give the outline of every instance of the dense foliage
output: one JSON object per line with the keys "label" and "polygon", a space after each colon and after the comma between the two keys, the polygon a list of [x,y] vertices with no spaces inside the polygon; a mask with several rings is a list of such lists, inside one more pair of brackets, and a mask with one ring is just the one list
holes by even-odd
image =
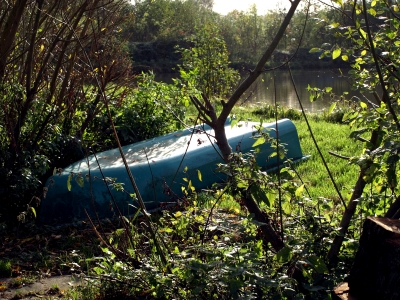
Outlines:
{"label": "dense foliage", "polygon": [[[312,52],[350,65],[349,77],[364,97],[343,110],[332,104],[330,111],[352,127],[349,142],[360,143],[362,151],[347,158],[350,164],[359,166],[360,172],[354,188],[338,190],[336,198],[322,194],[314,197],[308,190],[309,182],[304,182],[294,166],[285,157],[285,146],[260,130],[254,140],[255,151],[249,154],[231,153],[219,169],[229,175],[229,180],[200,196],[187,178],[188,186],[182,188],[185,196],[173,212],[166,210],[156,221],[143,211],[143,221],[137,215],[130,219],[120,216],[123,228],[106,237],[95,231],[101,241],[103,254],[85,261],[103,282],[98,292],[104,299],[109,295],[165,299],[330,299],[330,291],[347,273],[356,248],[362,220],[369,214],[399,219],[400,200],[398,196],[399,122],[399,7],[390,1],[335,1],[336,6],[310,12],[315,15],[303,27],[306,12],[299,11],[292,19],[276,50],[291,52],[299,46],[296,42],[305,28],[305,42]],[[283,12],[276,11],[259,17],[254,6],[247,12],[233,12],[223,17],[211,12],[209,1],[141,1],[132,6],[122,0],[100,1],[20,1],[0,3],[0,142],[1,217],[17,222],[36,215],[42,181],[53,166],[62,167],[85,155],[89,145],[99,150],[115,146],[116,139],[129,143],[174,130],[179,127],[192,100],[204,121],[214,121],[205,111],[212,111],[217,100],[230,95],[238,78],[237,73],[230,68],[227,49],[231,51],[231,60],[241,63],[254,63],[281,22]],[[129,49],[134,43],[188,38],[181,49],[180,78],[169,84],[155,82],[152,74],[132,75]],[[266,142],[275,150],[271,157],[277,156],[287,164],[275,175],[264,172],[255,164],[257,146]],[[229,213],[216,209],[222,200],[238,204]],[[313,101],[332,90],[328,87],[322,90],[310,87]],[[279,107],[273,107],[272,115],[279,113]],[[158,60],[149,53],[148,60]],[[1,262],[6,270],[9,262]]]}
{"label": "dense foliage", "polygon": [[[173,46],[180,44],[189,36],[195,33],[195,28],[200,28],[204,23],[213,22],[224,39],[229,55],[229,59],[238,70],[255,64],[260,57],[265,47],[273,38],[287,11],[277,9],[269,11],[262,15],[257,10],[256,6],[251,6],[245,11],[234,10],[226,15],[220,15],[212,11],[209,5],[205,5],[200,1],[191,0],[185,1],[160,0],[148,1],[139,1],[132,9],[132,22],[126,25],[125,30],[130,33],[129,45],[135,65],[136,70],[145,70],[149,68],[155,70],[161,70],[165,72],[173,72],[173,68],[179,63],[179,58],[174,54]],[[337,39],[326,25],[339,21],[342,16],[336,10],[317,3],[313,3],[308,21],[305,30],[301,47],[308,49],[319,46],[323,43],[337,43]],[[303,28],[306,15],[306,8],[297,12],[293,18],[289,27],[279,45],[273,59],[269,64],[280,63],[288,58],[298,46]],[[295,60],[297,68],[320,68],[334,63],[330,60],[317,60],[315,55],[308,54],[308,51],[304,51]]]}
{"label": "dense foliage", "polygon": [[176,90],[153,81],[151,76],[136,79],[132,73],[126,35],[124,28],[129,17],[130,4],[123,0],[103,1],[26,1],[0,3],[0,95],[1,115],[0,125],[1,153],[0,178],[2,184],[0,188],[0,219],[9,221],[23,220],[29,215],[34,216],[40,200],[42,183],[55,167],[62,168],[86,155],[88,147],[96,146],[97,151],[115,145],[111,138],[110,116],[115,118],[118,132],[124,142],[136,141],[170,131],[176,128],[177,123],[166,123],[172,106],[182,112],[178,107],[183,103]]}

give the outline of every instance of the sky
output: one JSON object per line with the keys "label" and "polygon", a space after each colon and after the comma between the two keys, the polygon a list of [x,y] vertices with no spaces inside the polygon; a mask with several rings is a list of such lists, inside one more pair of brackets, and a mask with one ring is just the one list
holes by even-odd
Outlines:
{"label": "sky", "polygon": [[290,0],[214,0],[213,10],[218,13],[225,15],[230,12],[236,9],[246,11],[253,3],[256,4],[258,14],[264,14],[266,10],[274,9],[278,7],[288,9],[290,6]]}

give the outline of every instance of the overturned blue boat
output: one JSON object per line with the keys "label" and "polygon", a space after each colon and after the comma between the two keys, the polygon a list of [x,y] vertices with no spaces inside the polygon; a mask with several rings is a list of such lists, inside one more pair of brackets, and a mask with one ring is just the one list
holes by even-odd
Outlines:
{"label": "overturned blue boat", "polygon": [[[148,211],[159,209],[164,205],[178,200],[183,194],[182,187],[187,187],[189,179],[192,185],[198,190],[208,188],[214,183],[221,182],[226,179],[226,175],[216,172],[217,164],[224,162],[213,147],[217,147],[213,138],[213,131],[209,126],[201,125],[122,147],[129,166]],[[49,178],[46,184],[47,192],[41,203],[40,214],[40,219],[43,224],[66,223],[87,219],[86,211],[93,219],[113,218],[116,214],[115,203],[123,215],[129,215],[135,212],[139,204],[135,201],[134,192],[118,148],[104,152],[98,153],[75,163]],[[244,153],[254,150],[252,146],[258,133],[259,123],[251,122],[240,122],[234,126],[227,123],[225,129],[229,143],[233,150],[237,149]],[[279,138],[280,142],[286,144],[286,157],[295,162],[304,159],[295,125],[288,118],[278,121]],[[258,146],[257,163],[266,170],[278,167],[278,157],[269,158],[274,150],[269,144],[265,143]],[[262,124],[263,130],[267,130],[271,137],[276,137],[275,123]]]}

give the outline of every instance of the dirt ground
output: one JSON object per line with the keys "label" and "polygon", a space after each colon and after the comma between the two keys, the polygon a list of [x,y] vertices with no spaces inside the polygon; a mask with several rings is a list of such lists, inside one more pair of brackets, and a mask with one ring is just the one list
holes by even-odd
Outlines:
{"label": "dirt ground", "polygon": [[75,275],[65,275],[61,276],[56,276],[46,277],[34,282],[30,284],[22,284],[19,286],[14,286],[15,278],[0,278],[0,287],[4,287],[0,291],[0,299],[49,299],[58,297],[66,292],[66,291],[83,283],[83,279]]}

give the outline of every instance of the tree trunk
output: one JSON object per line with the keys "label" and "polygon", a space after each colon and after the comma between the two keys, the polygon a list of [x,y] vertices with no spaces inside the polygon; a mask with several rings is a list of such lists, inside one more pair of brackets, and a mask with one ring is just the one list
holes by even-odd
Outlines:
{"label": "tree trunk", "polygon": [[[339,234],[336,235],[332,244],[328,252],[327,257],[331,266],[336,266],[338,261],[338,255],[346,233],[350,224],[351,220],[355,213],[357,206],[358,202],[356,200],[361,197],[366,184],[364,177],[369,168],[372,163],[368,163],[367,165],[361,168],[358,179],[354,188],[352,196],[343,214],[339,227],[340,227]],[[374,130],[371,135],[370,141],[369,142],[370,146],[369,148],[371,151],[376,149],[381,141],[378,130]]]}
{"label": "tree trunk", "polygon": [[355,213],[357,206],[358,202],[356,200],[361,197],[366,184],[365,180],[363,178],[365,175],[366,169],[362,169],[359,174],[359,176],[356,184],[351,198],[343,214],[339,227],[339,233],[335,237],[333,242],[328,252],[327,257],[331,266],[337,265],[337,258],[346,233],[350,224],[352,218]]}
{"label": "tree trunk", "polygon": [[244,196],[245,205],[249,212],[254,215],[254,219],[259,222],[264,224],[259,226],[264,236],[265,241],[270,243],[274,250],[277,252],[282,249],[285,245],[280,237],[275,230],[270,224],[268,216],[261,211],[258,205],[251,196],[249,191],[247,191]]}
{"label": "tree trunk", "polygon": [[385,215],[386,218],[389,218],[398,219],[400,214],[400,196],[398,196],[395,201],[391,204],[388,210]]}
{"label": "tree trunk", "polygon": [[27,0],[19,0],[15,2],[13,7],[6,21],[4,29],[0,34],[0,81],[2,81],[4,76],[8,57],[11,52],[13,48],[12,46],[14,42],[19,25],[27,3]]}
{"label": "tree trunk", "polygon": [[400,220],[395,220],[386,218],[368,217],[363,226],[363,232],[360,241],[360,245],[353,264],[348,281],[351,294],[360,299],[380,299],[391,300],[400,299]]}

